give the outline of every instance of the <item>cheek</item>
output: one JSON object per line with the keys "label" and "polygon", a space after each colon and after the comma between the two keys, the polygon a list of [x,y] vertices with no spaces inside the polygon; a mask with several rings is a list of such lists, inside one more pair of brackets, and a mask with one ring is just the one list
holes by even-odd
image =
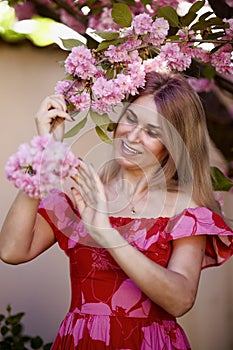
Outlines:
{"label": "cheek", "polygon": [[150,148],[149,148],[152,154],[157,158],[159,162],[162,162],[165,157],[167,156],[168,152],[164,145],[159,141],[157,139],[155,143],[152,148],[150,145]]}
{"label": "cheek", "polygon": [[126,124],[122,123],[119,123],[115,131],[114,137],[115,139],[118,138],[127,133],[130,132],[130,126]]}

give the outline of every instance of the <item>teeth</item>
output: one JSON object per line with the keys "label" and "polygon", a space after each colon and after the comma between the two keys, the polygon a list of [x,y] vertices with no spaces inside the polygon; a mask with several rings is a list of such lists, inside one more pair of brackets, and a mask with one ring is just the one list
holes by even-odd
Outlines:
{"label": "teeth", "polygon": [[135,154],[138,154],[141,153],[135,150],[130,147],[123,141],[123,147],[128,151]]}

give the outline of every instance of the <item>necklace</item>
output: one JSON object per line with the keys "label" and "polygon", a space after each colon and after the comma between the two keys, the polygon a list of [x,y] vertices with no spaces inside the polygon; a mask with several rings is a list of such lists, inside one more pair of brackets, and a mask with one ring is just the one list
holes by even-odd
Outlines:
{"label": "necklace", "polygon": [[134,206],[133,204],[130,210],[130,213],[133,215],[137,214],[136,213],[136,211]]}
{"label": "necklace", "polygon": [[[140,183],[142,182],[140,180],[135,187],[135,189],[132,194],[130,200],[130,212],[133,216],[136,215],[136,210],[135,206],[134,202],[133,204],[135,195]],[[141,200],[145,197],[145,196],[147,193],[147,191],[144,191],[144,192],[140,198],[138,199]]]}
{"label": "necklace", "polygon": [[118,178],[114,184],[114,186],[109,191],[113,193],[113,197],[109,197],[109,209],[111,213],[120,212],[127,216],[126,211],[131,213],[131,215],[134,216],[137,214],[137,205],[139,206],[141,200],[145,198],[148,193],[147,188],[143,179],[141,179],[134,185],[124,178]]}

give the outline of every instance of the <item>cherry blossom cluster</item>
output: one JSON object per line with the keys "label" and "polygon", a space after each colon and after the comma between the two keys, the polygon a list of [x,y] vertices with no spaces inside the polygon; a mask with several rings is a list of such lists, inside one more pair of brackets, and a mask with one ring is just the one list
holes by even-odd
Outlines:
{"label": "cherry blossom cluster", "polygon": [[[231,44],[224,45],[213,54],[205,50],[196,43],[196,33],[188,28],[180,29],[177,34],[177,40],[173,41],[167,40],[169,28],[169,22],[162,17],[158,17],[153,20],[152,16],[146,13],[142,13],[133,17],[131,27],[122,29],[119,38],[122,42],[108,46],[100,50],[90,49],[83,45],[78,46],[73,48],[65,61],[65,69],[68,79],[58,82],[55,88],[56,93],[64,94],[66,98],[69,112],[79,112],[91,108],[91,110],[99,114],[109,113],[119,102],[127,100],[127,96],[137,94],[139,88],[144,86],[145,82],[145,74],[151,70],[156,70],[160,71],[164,70],[183,71],[190,67],[193,58],[197,59],[204,63],[210,62],[219,73],[229,74],[233,74],[233,66],[231,60],[231,53],[232,49]],[[233,29],[232,20],[224,20],[230,24],[226,32],[226,39],[232,38]]]}
{"label": "cherry blossom cluster", "polygon": [[29,196],[35,198],[41,198],[47,196],[52,189],[57,187],[62,184],[66,178],[75,174],[76,168],[79,164],[79,160],[74,155],[67,145],[64,143],[54,140],[50,133],[43,136],[36,136],[28,143],[24,143],[19,146],[18,151],[9,158],[5,168],[7,178],[13,183],[15,187],[21,189]]}
{"label": "cherry blossom cluster", "polygon": [[[116,30],[120,27],[112,20],[111,11],[113,2],[109,0],[90,1],[84,0],[75,1],[71,0],[67,0],[63,3],[59,1],[59,7],[57,2],[50,0],[24,1],[20,2],[15,0],[15,7],[17,18],[20,20],[31,18],[36,15],[41,15],[40,11],[50,13],[54,13],[54,18],[59,17],[61,22],[80,33],[84,34],[87,28],[92,28],[99,31],[108,30]],[[181,0],[153,0],[148,2],[147,6],[140,0],[132,1],[130,8],[133,14],[135,15],[146,12],[152,15],[156,15],[158,7],[171,6],[176,10]],[[82,10],[84,6],[88,6],[90,10],[86,16]],[[186,0],[186,2],[192,3],[196,0]]]}
{"label": "cherry blossom cluster", "polygon": [[131,28],[127,28],[121,35],[122,43],[117,46],[113,45],[109,45],[106,50],[97,51],[81,45],[73,48],[65,61],[65,70],[70,79],[57,82],[55,89],[56,93],[64,94],[68,103],[68,109],[78,112],[91,107],[91,109],[99,114],[109,113],[119,102],[126,100],[128,96],[137,94],[138,88],[144,86],[146,70],[144,64],[144,58],[142,57],[140,47],[145,51],[145,44],[153,46],[158,46],[163,43],[167,35],[169,28],[168,21],[162,18],[157,18],[153,21],[151,16],[144,13],[134,17]]}

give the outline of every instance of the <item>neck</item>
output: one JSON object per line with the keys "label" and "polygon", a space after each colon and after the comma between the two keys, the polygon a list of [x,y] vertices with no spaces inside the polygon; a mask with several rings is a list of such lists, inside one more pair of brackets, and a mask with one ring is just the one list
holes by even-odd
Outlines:
{"label": "neck", "polygon": [[116,185],[119,191],[121,191],[130,196],[140,194],[140,193],[145,191],[145,190],[148,186],[148,180],[145,175],[146,174],[140,174],[132,172],[128,172],[123,170],[121,170],[118,175],[116,179]]}

